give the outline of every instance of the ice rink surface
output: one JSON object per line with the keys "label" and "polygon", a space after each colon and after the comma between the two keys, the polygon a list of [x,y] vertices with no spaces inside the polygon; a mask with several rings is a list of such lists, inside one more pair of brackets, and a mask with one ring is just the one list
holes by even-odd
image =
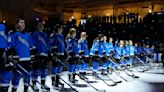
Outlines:
{"label": "ice rink surface", "polygon": [[[106,85],[103,81],[96,78],[90,75],[87,76],[92,83],[90,84],[92,85],[96,88],[100,90],[101,91],[105,90],[107,92],[164,92],[164,68],[154,68],[150,70],[143,73],[141,72],[135,72],[133,73],[141,78],[137,79],[134,79],[126,75],[126,73],[122,71],[120,73],[121,76],[128,80],[127,82],[120,78],[120,77],[113,73],[108,75],[111,79],[116,80],[114,81],[122,80],[122,83],[119,83],[115,86],[110,86]],[[77,77],[75,78],[79,80],[76,84],[71,84],[72,83],[68,82],[68,77],[67,73],[69,72],[63,72],[61,76],[64,80],[73,86],[78,92],[97,92],[96,90],[91,87],[85,82]],[[51,89],[50,92],[73,92],[68,85],[65,84],[65,89],[57,90],[54,89],[51,84],[51,80],[50,76],[47,76],[46,83]],[[23,83],[21,79],[17,92],[23,92]],[[112,84],[108,77],[100,75],[102,79],[104,79],[108,84]],[[28,92],[35,92],[30,88],[29,88]],[[48,91],[44,91],[40,89],[40,91],[41,92],[46,92]],[[40,85],[38,84],[36,85],[40,88]],[[10,92],[11,88],[10,88],[8,92]],[[62,83],[64,83],[63,81]]]}

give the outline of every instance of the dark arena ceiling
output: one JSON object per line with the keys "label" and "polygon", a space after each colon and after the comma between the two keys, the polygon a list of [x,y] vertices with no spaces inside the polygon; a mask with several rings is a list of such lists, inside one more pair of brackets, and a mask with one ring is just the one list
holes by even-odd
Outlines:
{"label": "dark arena ceiling", "polygon": [[[42,11],[50,12],[54,11],[53,12],[57,11],[62,8],[64,10],[80,8],[85,8],[89,7],[102,6],[107,4],[110,5],[116,5],[132,3],[147,1],[152,1],[150,0],[1,0],[0,7],[0,9],[2,9],[14,11],[19,11],[26,10],[26,11],[30,10],[38,12],[44,12]],[[163,0],[151,0],[154,1],[159,2]]]}

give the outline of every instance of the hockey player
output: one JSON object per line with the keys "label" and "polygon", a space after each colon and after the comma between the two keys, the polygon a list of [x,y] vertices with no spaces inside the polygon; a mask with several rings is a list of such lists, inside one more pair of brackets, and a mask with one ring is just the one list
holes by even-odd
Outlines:
{"label": "hockey player", "polygon": [[123,65],[127,65],[129,61],[129,49],[130,51],[129,47],[129,43],[126,39],[124,42],[123,50],[123,54],[122,55],[123,61],[121,62],[124,62]]}
{"label": "hockey player", "polygon": [[65,85],[60,82],[60,74],[62,71],[62,67],[61,62],[65,61],[64,60],[65,44],[64,35],[62,34],[63,30],[63,26],[61,25],[57,26],[57,29],[54,29],[54,33],[52,35],[50,39],[50,45],[51,51],[53,58],[52,63],[52,67],[51,71],[52,75],[52,85],[57,88],[59,87],[60,84],[63,88],[64,86]]}
{"label": "hockey player", "polygon": [[[48,89],[48,86],[45,85],[45,81],[48,70],[47,71],[48,58],[49,44],[49,40],[48,36],[44,31],[43,33],[44,27],[44,25],[42,21],[39,21],[37,25],[37,29],[32,35],[33,40],[33,44],[36,48],[35,59],[33,62],[32,78],[32,82],[36,91],[40,90],[36,87],[36,82],[38,78],[38,76],[41,76],[41,83],[43,86],[41,86],[42,89]],[[44,86],[44,88],[42,87]]]}
{"label": "hockey player", "polygon": [[134,48],[132,40],[129,40],[128,51],[128,64],[131,65],[133,64],[134,59],[135,47]]}
{"label": "hockey player", "polygon": [[7,63],[7,59],[6,52],[8,47],[7,38],[6,33],[5,35],[6,29],[4,24],[0,24],[0,44],[1,42],[0,47],[0,92],[7,92],[10,84],[11,78],[12,80],[12,75],[10,67],[7,67],[8,61]]}
{"label": "hockey player", "polygon": [[99,39],[99,37],[95,38],[95,40],[93,42],[92,46],[90,50],[90,55],[92,58],[93,63],[92,61],[93,70],[93,74],[94,76],[96,71],[97,72],[99,68],[99,63],[98,59],[99,61],[98,57],[99,59],[98,53]]}
{"label": "hockey player", "polygon": [[75,39],[76,33],[76,29],[75,28],[71,28],[67,36],[66,41],[66,50],[68,57],[69,68],[68,71],[69,71],[68,78],[71,83],[75,83],[77,80],[75,78],[76,73],[78,69],[77,63],[79,54],[78,53],[78,42],[76,38]]}
{"label": "hockey player", "polygon": [[[29,72],[31,71],[30,62],[31,64],[30,59],[31,61],[30,53],[30,49],[32,46],[31,35],[25,31],[25,20],[21,18],[20,17],[17,21],[16,28],[17,26],[17,31],[13,34],[13,38],[11,43],[11,45],[12,43],[11,48],[14,48],[15,50],[16,56],[18,57],[16,61],[17,61],[16,64],[18,63],[20,65],[24,68]],[[13,74],[12,85],[13,85],[12,92],[15,92],[17,89],[17,87],[19,83],[20,78],[20,74],[16,71],[18,70],[14,70],[13,72],[14,76]],[[30,81],[30,75],[29,75],[26,73],[22,71],[21,71],[24,77],[24,79],[27,81],[24,81],[24,92],[27,92],[29,84],[28,84]]]}
{"label": "hockey player", "polygon": [[[115,49],[113,45],[113,38],[111,37],[107,37],[109,38],[108,47],[108,52],[107,53],[109,58],[111,59],[113,57],[115,53]],[[109,68],[114,68],[116,66],[110,61],[108,61],[108,65],[107,72],[109,72]]]}
{"label": "hockey player", "polygon": [[139,56],[139,46],[137,42],[135,44],[134,42],[134,47],[135,49],[134,54],[137,56]]}
{"label": "hockey player", "polygon": [[112,37],[107,37],[109,38],[108,47],[109,50],[108,51],[109,56],[111,56],[115,53],[114,52],[113,39]]}
{"label": "hockey player", "polygon": [[146,63],[153,62],[154,56],[154,46],[151,47],[148,45],[147,44],[145,49],[146,51]]}
{"label": "hockey player", "polygon": [[106,51],[105,50],[104,46],[105,48],[104,43],[104,36],[101,34],[100,34],[93,43],[92,47],[90,51],[90,55],[92,56],[93,63],[92,61],[93,67],[93,75],[96,76],[97,72],[99,69],[99,64],[101,60],[101,58],[102,58],[104,53],[102,53]]}
{"label": "hockey player", "polygon": [[141,48],[140,53],[140,59],[145,62],[143,63],[146,63],[146,48],[145,43],[142,43],[142,47],[141,45],[140,50]]}
{"label": "hockey player", "polygon": [[124,41],[122,40],[121,39],[119,45],[115,47],[115,54],[114,58],[118,64],[123,65],[124,64],[123,57],[124,59],[123,55],[124,55],[123,51],[124,45]]}
{"label": "hockey player", "polygon": [[[104,36],[104,41],[102,45],[102,47],[104,51],[103,51],[102,64],[102,70],[101,74],[103,75],[107,75],[107,69],[109,62],[108,64],[108,59],[107,59],[109,55],[109,43],[107,42],[107,38],[108,37]],[[106,72],[105,73],[105,71],[106,71]]]}
{"label": "hockey player", "polygon": [[114,48],[115,48],[119,46],[119,40],[117,40],[119,39],[115,40],[114,45],[113,44]]}
{"label": "hockey player", "polygon": [[85,75],[86,73],[87,67],[88,69],[88,64],[87,60],[89,57],[88,43],[89,42],[85,39],[87,38],[86,32],[82,32],[80,36],[80,38],[78,42],[78,46],[79,50],[80,59],[84,61],[79,63],[81,63],[80,66],[80,73],[81,75]]}
{"label": "hockey player", "polygon": [[150,55],[151,59],[154,59],[155,49],[156,49],[154,44],[153,46],[152,44],[151,48],[150,52],[151,50],[151,57]]}
{"label": "hockey player", "polygon": [[[144,50],[141,45],[140,43],[135,43],[134,49],[135,48],[134,54],[135,56],[135,61],[134,59],[135,63],[139,63],[138,64],[142,62],[138,62],[140,61],[136,58],[138,58],[142,60],[144,57]],[[143,63],[144,63],[144,62],[143,61]]]}

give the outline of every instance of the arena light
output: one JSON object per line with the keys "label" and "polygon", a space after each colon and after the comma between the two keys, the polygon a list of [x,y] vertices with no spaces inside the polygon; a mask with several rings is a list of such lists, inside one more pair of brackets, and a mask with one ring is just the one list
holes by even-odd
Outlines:
{"label": "arena light", "polygon": [[107,13],[106,12],[106,16],[109,16],[111,14]]}
{"label": "arena light", "polygon": [[161,15],[164,14],[164,12],[158,12],[157,15]]}
{"label": "arena light", "polygon": [[74,19],[74,16],[72,16],[71,19]]}
{"label": "arena light", "polygon": [[91,18],[91,15],[88,15],[88,18]]}
{"label": "arena light", "polygon": [[152,13],[152,10],[150,8],[148,12],[151,13]]}
{"label": "arena light", "polygon": [[6,23],[6,20],[1,21],[4,23]]}
{"label": "arena light", "polygon": [[37,21],[39,21],[39,18],[37,17],[34,19]]}
{"label": "arena light", "polygon": [[140,14],[139,17],[140,18],[141,18]]}

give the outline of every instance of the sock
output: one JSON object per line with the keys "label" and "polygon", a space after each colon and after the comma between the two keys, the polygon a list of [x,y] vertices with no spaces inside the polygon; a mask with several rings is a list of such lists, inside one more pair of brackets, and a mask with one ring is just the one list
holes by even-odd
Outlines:
{"label": "sock", "polygon": [[56,85],[54,84],[55,80],[55,77],[53,75],[52,80],[52,85]]}
{"label": "sock", "polygon": [[70,81],[72,78],[72,74],[68,74],[68,80]]}
{"label": "sock", "polygon": [[75,80],[75,76],[76,74],[74,72],[72,76],[73,80]]}
{"label": "sock", "polygon": [[16,88],[12,88],[12,91],[10,92],[16,92],[17,89]]}
{"label": "sock", "polygon": [[55,83],[57,84],[55,84],[58,88],[59,80],[59,75],[56,75],[56,79]]}
{"label": "sock", "polygon": [[27,92],[28,88],[29,87],[24,85],[24,92]]}
{"label": "sock", "polygon": [[44,85],[45,85],[45,80],[41,80],[41,84]]}
{"label": "sock", "polygon": [[33,85],[36,85],[36,81],[34,79],[32,82]]}

